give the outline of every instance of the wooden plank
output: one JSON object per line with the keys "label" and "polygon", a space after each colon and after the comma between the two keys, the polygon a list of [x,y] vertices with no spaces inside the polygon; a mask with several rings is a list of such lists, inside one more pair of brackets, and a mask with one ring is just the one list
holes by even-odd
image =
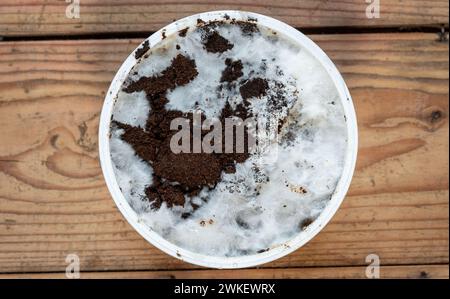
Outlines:
{"label": "wooden plank", "polygon": [[[137,40],[83,40],[79,41],[0,42],[0,272],[61,272],[66,268],[65,257],[69,252],[80,255],[82,271],[119,270],[191,269],[196,267],[167,256],[147,243],[128,225],[116,208],[105,187],[98,162],[97,143],[98,118],[105,92],[120,63],[137,44]],[[449,149],[448,96],[448,43],[437,42],[435,34],[366,34],[362,35],[326,35],[313,37],[338,65],[351,90],[357,110],[360,133],[360,155],[349,195],[333,220],[321,233],[302,249],[265,267],[353,266],[366,265],[365,258],[370,253],[378,254],[383,265],[426,264],[448,264],[449,209],[448,204],[448,153]]]}
{"label": "wooden plank", "polygon": [[65,13],[69,4],[64,1],[36,0],[2,0],[0,4],[0,36],[58,35],[121,32],[147,32],[156,31],[174,20],[197,13],[206,11],[231,9],[258,12],[277,18],[299,28],[324,27],[336,26],[343,27],[367,26],[372,27],[417,26],[448,24],[448,16],[449,4],[447,0],[434,0],[431,6],[429,1],[421,0],[382,0],[380,6],[380,18],[367,19],[366,12],[368,4],[360,0],[339,0],[333,1],[299,0],[282,0],[271,2],[260,0],[224,0],[220,1],[206,0],[179,0],[175,1],[157,0],[138,0],[128,1],[112,0],[108,1],[88,0],[80,0],[80,13],[79,18],[68,18]]}
{"label": "wooden plank", "polygon": [[[335,278],[340,279],[346,278],[355,279],[366,279],[366,267],[327,267],[305,268],[240,269],[241,270],[187,270],[165,271],[136,271],[114,272],[80,272],[80,278],[85,279],[193,279],[267,279],[331,279]],[[449,264],[444,265],[419,265],[397,266],[382,266],[380,269],[380,278],[385,279],[410,278],[415,279],[449,279]],[[39,279],[59,279],[66,278],[65,273],[26,273],[24,274],[0,274],[0,279],[14,279],[18,278]]]}

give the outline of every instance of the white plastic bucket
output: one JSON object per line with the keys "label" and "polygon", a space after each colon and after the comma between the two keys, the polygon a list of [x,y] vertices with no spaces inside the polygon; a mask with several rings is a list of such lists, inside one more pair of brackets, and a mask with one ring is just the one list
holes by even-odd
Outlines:
{"label": "white plastic bucket", "polygon": [[171,243],[161,237],[140,220],[137,214],[130,206],[119,188],[113,169],[109,142],[111,117],[115,98],[122,84],[127,77],[129,72],[136,62],[134,50],[128,57],[122,65],[114,78],[106,95],[100,118],[99,133],[99,152],[102,169],[107,186],[117,206],[126,219],[133,227],[139,233],[149,242],[166,253],[178,259],[197,265],[214,268],[241,268],[255,266],[276,260],[296,250],[312,239],[330,220],[341,204],[348,190],[353,174],[356,162],[358,137],[356,117],[351,97],[347,87],[341,75],[333,63],[323,51],[311,40],[294,28],[278,20],[259,14],[240,11],[213,11],[190,16],[170,24],[151,35],[148,39],[151,48],[161,41],[163,29],[168,37],[187,27],[195,27],[199,18],[204,21],[223,20],[225,15],[245,22],[249,18],[256,19],[257,23],[276,31],[296,42],[304,49],[310,52],[325,68],[332,79],[338,91],[346,118],[348,135],[348,147],[342,176],[339,181],[330,201],[319,217],[300,234],[288,241],[265,252],[253,255],[234,257],[217,257],[200,254],[186,250]]}

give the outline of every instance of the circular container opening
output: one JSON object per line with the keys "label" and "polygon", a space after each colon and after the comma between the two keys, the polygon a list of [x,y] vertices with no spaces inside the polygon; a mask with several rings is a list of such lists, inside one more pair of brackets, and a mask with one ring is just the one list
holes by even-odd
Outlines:
{"label": "circular container opening", "polygon": [[[297,30],[282,22],[266,16],[249,12],[235,11],[215,11],[190,16],[170,24],[152,35],[138,46],[128,57],[122,65],[113,80],[107,93],[100,117],[99,134],[99,146],[101,166],[107,186],[118,208],[132,227],[149,242],[166,253],[174,257],[196,265],[214,268],[241,268],[255,266],[273,261],[290,253],[301,247],[314,237],[330,220],[341,204],[349,187],[355,166],[357,153],[357,124],[353,105],[349,91],[341,75],[327,55],[313,42]],[[130,72],[137,62],[136,53],[146,43],[152,48],[166,38],[188,27],[195,28],[199,19],[205,22],[226,20],[245,21],[252,20],[262,26],[282,35],[312,55],[321,65],[333,82],[344,114],[347,133],[347,145],[342,173],[328,203],[317,218],[302,232],[283,243],[256,254],[226,257],[201,254],[187,250],[168,241],[151,229],[138,215],[130,205],[121,190],[115,175],[110,149],[111,125],[112,116],[116,97]]]}

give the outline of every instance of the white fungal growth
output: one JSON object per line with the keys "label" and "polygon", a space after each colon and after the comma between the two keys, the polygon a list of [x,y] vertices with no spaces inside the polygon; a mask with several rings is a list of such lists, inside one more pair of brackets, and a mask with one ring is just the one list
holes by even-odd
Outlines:
{"label": "white fungal growth", "polygon": [[[267,95],[257,99],[250,99],[252,112],[267,117],[274,117],[286,120],[277,145],[270,148],[264,154],[271,159],[264,160],[258,155],[253,155],[245,162],[237,165],[235,174],[222,173],[222,179],[212,191],[206,188],[197,196],[186,201],[185,207],[168,208],[164,203],[159,210],[152,210],[143,190],[152,183],[152,167],[136,156],[131,146],[120,139],[122,130],[113,127],[110,142],[111,154],[117,180],[126,199],[142,220],[154,231],[170,242],[187,250],[213,256],[237,256],[251,254],[276,246],[302,233],[301,223],[317,218],[329,201],[342,174],[347,146],[347,133],[344,112],[336,87],[326,71],[310,53],[289,41],[279,33],[275,35],[270,31],[260,26],[260,32],[252,35],[244,34],[238,25],[218,26],[217,32],[235,46],[224,53],[210,53],[204,50],[201,31],[191,28],[185,37],[169,36],[149,51],[149,58],[143,58],[130,73],[131,80],[136,80],[140,77],[157,75],[168,66],[173,58],[180,53],[194,59],[199,74],[192,82],[168,92],[166,110],[174,109],[188,112],[200,107],[208,118],[219,116],[226,99],[234,106],[244,101],[239,92],[240,81],[260,77],[268,80],[270,89]],[[130,125],[144,127],[150,109],[144,92],[127,93],[119,92],[113,113],[113,119]],[[226,58],[241,60],[244,66],[243,75],[235,85],[217,92]],[[286,105],[274,112],[269,103],[275,91],[286,100]],[[184,212],[192,212],[190,201],[200,206],[191,216],[185,219],[180,216]],[[276,90],[274,82],[283,82],[284,88]]]}

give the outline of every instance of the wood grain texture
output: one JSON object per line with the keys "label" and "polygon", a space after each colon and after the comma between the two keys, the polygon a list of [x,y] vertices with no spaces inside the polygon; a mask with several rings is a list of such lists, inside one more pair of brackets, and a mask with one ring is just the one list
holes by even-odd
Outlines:
{"label": "wood grain texture", "polygon": [[64,0],[2,0],[0,4],[0,36],[53,35],[61,35],[93,33],[128,32],[147,32],[156,31],[174,20],[200,12],[229,9],[251,11],[269,15],[300,28],[337,26],[341,27],[364,26],[372,27],[415,26],[448,24],[449,4],[447,0],[433,0],[432,2],[423,0],[382,0],[380,8],[381,14],[379,19],[367,19],[366,14],[367,4],[362,0],[338,0],[328,1],[306,0],[280,0],[276,1],[258,0],[179,0],[175,1],[157,0],[135,0],[129,1],[111,0],[107,1],[93,0],[80,0],[80,18],[70,19],[66,17],[66,9],[68,5]]}
{"label": "wood grain texture", "polygon": [[[85,279],[188,279],[252,279],[341,279],[345,278],[356,279],[366,279],[365,275],[366,267],[359,266],[357,267],[328,267],[306,268],[277,268],[255,269],[225,270],[185,270],[163,271],[157,271],[93,272],[80,272],[80,278]],[[385,279],[407,278],[416,279],[448,279],[449,275],[449,265],[409,265],[407,266],[385,266],[380,268],[380,278]],[[0,274],[0,279],[26,278],[31,279],[62,279],[66,278],[65,273],[26,273],[22,274]]]}
{"label": "wood grain texture", "polygon": [[[170,257],[150,245],[128,225],[116,208],[104,184],[98,160],[97,137],[99,114],[105,93],[113,76],[123,60],[139,44],[137,40],[83,40],[79,41],[0,42],[0,272],[65,272],[67,253],[76,253],[81,257],[81,271],[114,270],[158,270],[192,269],[196,267]],[[368,254],[375,253],[380,256],[382,265],[431,264],[448,264],[449,213],[448,198],[449,105],[448,96],[449,44],[437,41],[435,34],[366,34],[362,35],[324,35],[312,37],[337,64],[351,90],[358,116],[360,135],[360,151],[356,173],[348,196],[330,224],[306,246],[284,258],[263,266],[268,268],[303,267],[363,266]]]}

